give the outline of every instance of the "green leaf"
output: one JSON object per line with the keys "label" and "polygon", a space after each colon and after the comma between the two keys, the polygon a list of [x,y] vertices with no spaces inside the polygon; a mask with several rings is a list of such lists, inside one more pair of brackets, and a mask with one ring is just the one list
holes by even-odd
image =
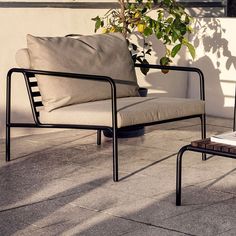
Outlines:
{"label": "green leaf", "polygon": [[172,33],[172,41],[175,43],[179,37],[179,32],[176,30],[175,29]]}
{"label": "green leaf", "polygon": [[153,31],[152,32],[152,28],[148,27],[147,26],[144,30],[143,34],[146,36],[148,36],[152,35]]}
{"label": "green leaf", "polygon": [[130,10],[134,11],[135,9],[135,5],[132,3],[130,6]]}
{"label": "green leaf", "polygon": [[95,33],[101,26],[102,22],[100,18],[99,17],[96,21],[95,26]]}
{"label": "green leaf", "polygon": [[172,27],[168,26],[165,31],[166,31],[166,34],[169,34],[171,29],[171,28]]}
{"label": "green leaf", "polygon": [[163,18],[163,13],[164,12],[160,11],[158,13],[158,19],[160,22]]}
{"label": "green leaf", "polygon": [[[160,60],[160,64],[164,66],[168,66],[171,61],[168,57],[162,57]],[[166,74],[170,71],[167,69],[161,69],[161,70],[163,74]]]}
{"label": "green leaf", "polygon": [[182,23],[182,24],[179,25],[179,29],[182,35],[185,35],[187,31],[187,29],[186,25]]}
{"label": "green leaf", "polygon": [[193,45],[189,43],[187,43],[186,46],[187,46],[190,53],[193,59],[195,59],[196,54],[195,49]]}
{"label": "green leaf", "polygon": [[[161,60],[162,64],[166,65],[170,62],[170,58],[175,57],[179,52],[182,46],[185,45],[193,58],[195,57],[195,50],[192,44],[189,43],[187,39],[184,38],[187,32],[191,33],[192,30],[190,26],[191,24],[192,18],[179,4],[176,0],[124,0],[124,19],[128,25],[124,25],[120,17],[121,9],[111,9],[101,17],[97,16],[91,19],[95,22],[95,32],[102,27],[111,31],[120,32],[124,32],[124,26],[128,36],[133,33],[138,24],[143,24],[144,28],[140,31],[144,39],[154,33],[157,39],[159,39],[166,45],[172,45],[172,50],[170,51],[166,50],[165,55]],[[130,49],[134,52],[139,52],[140,57],[134,56],[135,61],[145,62],[144,58],[146,54],[151,54],[150,47],[143,44],[143,53],[130,43]],[[148,14],[150,9],[154,10],[155,16],[154,17]],[[136,13],[139,13],[138,18]]]}
{"label": "green leaf", "polygon": [[182,43],[183,45],[187,46],[188,49],[193,59],[195,59],[196,54],[194,46],[190,43],[188,41],[186,38],[183,38]]}
{"label": "green leaf", "polygon": [[176,55],[180,50],[182,45],[180,44],[176,45],[172,50],[171,53],[171,57],[175,57]]}
{"label": "green leaf", "polygon": [[160,28],[160,25],[157,21],[156,23],[155,32],[159,32]]}
{"label": "green leaf", "polygon": [[160,30],[156,35],[156,36],[158,39],[162,38],[163,34]]}
{"label": "green leaf", "polygon": [[146,13],[148,9],[146,8],[148,7],[144,7],[141,12],[142,14]]}
{"label": "green leaf", "polygon": [[167,19],[166,22],[170,24],[173,22],[173,18],[171,17]]}
{"label": "green leaf", "polygon": [[189,39],[183,38],[182,40],[182,44],[186,45],[187,44],[189,43],[188,40]]}
{"label": "green leaf", "polygon": [[173,27],[177,29],[178,29],[181,23],[180,17],[178,17],[176,16],[175,20],[173,22]]}
{"label": "green leaf", "polygon": [[169,64],[171,61],[168,57],[162,57],[160,60],[160,64],[165,66]]}
{"label": "green leaf", "polygon": [[171,41],[168,36],[169,35],[164,35],[164,39],[163,43],[166,44],[170,44],[171,42]]}
{"label": "green leaf", "polygon": [[148,24],[150,28],[155,28],[156,24],[156,21],[149,17],[145,17],[145,20]]}
{"label": "green leaf", "polygon": [[190,22],[190,20],[187,14],[185,17],[185,24],[189,24]]}

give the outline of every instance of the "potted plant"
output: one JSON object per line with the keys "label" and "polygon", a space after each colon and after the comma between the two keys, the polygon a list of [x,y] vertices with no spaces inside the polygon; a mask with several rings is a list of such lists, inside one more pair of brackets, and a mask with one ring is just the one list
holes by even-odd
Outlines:
{"label": "potted plant", "polygon": [[[164,44],[165,52],[160,59],[160,64],[165,66],[170,64],[172,60],[178,53],[182,47],[186,46],[194,60],[195,54],[195,50],[192,44],[188,41],[187,34],[192,32],[191,24],[193,19],[185,10],[181,5],[174,0],[133,0],[132,2],[129,0],[117,0],[120,7],[117,9],[110,9],[105,15],[92,18],[95,22],[95,33],[100,29],[102,33],[121,32],[127,40],[134,62],[138,62],[144,64],[148,64],[147,55],[151,55],[152,51],[152,45],[149,39],[149,36],[155,35],[156,39],[161,41]],[[118,137],[136,137],[144,134],[144,128],[138,128],[140,129],[126,130],[126,129],[118,131]],[[147,88],[140,88],[140,96],[145,96],[147,93]],[[138,44],[131,40],[134,34],[142,43],[137,45]],[[145,75],[149,72],[149,68],[141,68],[141,72]],[[112,137],[112,132],[108,131],[103,132],[106,137]],[[168,73],[168,70],[162,70],[163,73]]]}
{"label": "potted plant", "polygon": [[[174,57],[177,55],[181,48],[185,46],[188,50],[194,60],[195,54],[195,50],[192,44],[188,41],[187,34],[192,32],[191,23],[193,19],[185,10],[181,5],[174,0],[133,0],[132,2],[129,0],[118,0],[120,7],[119,9],[111,9],[103,16],[97,16],[91,20],[95,20],[95,33],[100,29],[103,33],[116,32],[121,32],[128,41],[134,62],[148,63],[146,56],[151,54],[152,50],[152,44],[151,44],[148,36],[155,35],[157,40],[160,40],[163,44],[165,48],[165,53],[160,57],[160,65],[169,65]],[[130,40],[132,34],[142,38],[142,44],[138,45]],[[149,70],[146,68],[141,69],[142,73],[146,75]],[[169,71],[162,70],[163,74]]]}

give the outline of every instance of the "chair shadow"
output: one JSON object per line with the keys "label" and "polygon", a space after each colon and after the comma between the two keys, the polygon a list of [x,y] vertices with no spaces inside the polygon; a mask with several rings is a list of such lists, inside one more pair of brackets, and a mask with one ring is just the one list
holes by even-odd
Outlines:
{"label": "chair shadow", "polygon": [[124,180],[144,170],[149,168],[150,167],[162,162],[169,159],[170,158],[177,155],[177,153],[173,153],[175,154],[172,154],[168,156],[156,161],[141,168],[135,171],[134,171],[131,173],[121,178],[120,177],[120,181]]}

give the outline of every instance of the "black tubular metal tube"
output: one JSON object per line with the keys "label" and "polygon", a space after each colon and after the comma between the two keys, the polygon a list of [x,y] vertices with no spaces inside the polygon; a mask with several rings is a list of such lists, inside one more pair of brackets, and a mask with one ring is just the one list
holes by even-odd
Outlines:
{"label": "black tubular metal tube", "polygon": [[[12,127],[19,127],[38,128],[61,128],[65,129],[67,128],[69,129],[74,128],[83,129],[96,130],[100,129],[101,130],[105,130],[107,129],[111,131],[111,133],[113,129],[112,127],[104,126],[81,125],[73,124],[67,124],[69,125],[63,124],[65,125],[57,124],[44,124],[26,123],[13,123],[12,121],[11,126]],[[197,115],[190,116],[186,116],[173,119],[163,120],[155,122],[138,124],[139,125],[127,126],[130,127],[135,127],[150,126],[158,124],[162,124],[171,122],[178,121],[185,119],[189,119],[202,117],[201,116],[201,114],[197,114]]]}
{"label": "black tubular metal tube", "polygon": [[197,147],[195,147],[191,145],[186,145],[180,149],[177,156],[176,171],[176,206],[180,206],[181,204],[181,194],[182,176],[182,157],[184,152],[186,151],[190,151],[207,154],[220,156],[229,158],[236,159],[236,154],[218,150],[213,150],[205,148]]}
{"label": "black tubular metal tube", "polygon": [[11,139],[10,135],[11,123],[11,79],[12,71],[9,71],[7,75],[6,95],[6,151],[5,149],[6,153],[5,152],[6,157],[5,157],[7,162],[10,161],[10,145]]}
{"label": "black tubular metal tube", "polygon": [[176,206],[181,206],[181,193],[182,177],[182,159],[183,153],[187,150],[187,146],[182,147],[179,151],[177,156],[176,171]]}
{"label": "black tubular metal tube", "polygon": [[[48,75],[66,77],[71,78],[88,80],[107,81],[111,84],[115,85],[115,81],[108,77],[103,76],[78,74],[72,73],[56,72],[46,71],[36,70],[32,70],[17,68],[13,68],[8,72],[13,71],[11,72],[30,74],[35,74]],[[194,71],[198,70],[198,68],[181,67],[173,66],[148,65],[135,64],[136,67],[147,67],[161,69],[165,69],[167,68],[171,70],[177,70]],[[175,121],[183,119],[188,119],[198,117],[202,114],[197,114],[191,116],[183,117],[167,120],[154,122],[135,125],[131,126],[133,127],[146,126],[163,123]],[[66,128],[73,128],[72,125],[67,125],[47,124],[42,124],[38,121],[37,125],[41,127],[50,127],[52,128],[56,126]],[[99,129],[106,129],[112,128],[113,127],[96,126]],[[80,127],[86,129],[87,126],[82,125],[78,125],[78,129]],[[202,87],[203,91],[202,95],[204,99],[204,86]],[[31,104],[32,112],[34,112],[34,108]],[[200,70],[199,70],[202,75],[202,81],[203,79],[203,75]],[[17,122],[15,126],[16,127],[18,126]],[[89,129],[93,129],[89,126],[88,127]],[[204,85],[204,81],[202,84]],[[122,81],[119,82],[122,83]]]}
{"label": "black tubular metal tube", "polygon": [[234,106],[234,111],[233,124],[233,131],[235,131],[236,127],[236,85],[235,88],[235,93]]}
{"label": "black tubular metal tube", "polygon": [[99,130],[104,130],[108,128],[107,126],[84,125],[68,124],[69,125],[65,124],[44,124],[26,123],[11,123],[11,127],[15,127],[21,128],[19,127],[36,128],[54,128],[71,129],[81,129],[96,130],[101,129]]}
{"label": "black tubular metal tube", "polygon": [[144,123],[139,124],[130,126],[127,127],[137,128],[143,126],[150,126],[158,124],[162,124],[172,122],[179,121],[185,119],[199,118],[202,114],[195,114],[197,115],[186,116],[177,118],[162,120],[154,122]]}
{"label": "black tubular metal tube", "polygon": [[205,100],[205,90],[204,79],[204,75],[202,71],[198,68],[192,67],[174,66],[166,66],[151,64],[135,64],[135,68],[136,67],[142,68],[140,67],[152,69],[157,69],[161,70],[162,69],[166,70],[181,71],[192,72],[196,72],[198,74],[200,82],[200,98],[201,100]]}
{"label": "black tubular metal tube", "polygon": [[[115,81],[111,78],[106,76],[94,75],[81,74],[64,72],[46,71],[40,70],[36,70],[17,68],[13,68],[9,70],[10,75],[11,74],[16,73],[22,73],[24,76],[30,101],[31,109],[33,114],[33,118],[36,124],[40,127],[50,127],[52,128],[58,126],[59,129],[60,125],[54,124],[42,124],[39,120],[37,114],[36,116],[36,111],[32,97],[32,93],[29,87],[28,76],[29,74],[32,78],[32,75],[44,75],[61,77],[65,77],[69,79],[91,80],[94,81],[102,82],[106,82],[110,84],[112,91],[116,86]],[[105,127],[103,126],[98,126],[94,127],[95,130],[98,127],[98,129],[102,129]],[[73,125],[68,125],[68,128],[73,128]],[[81,127],[77,124],[77,128]],[[85,125],[81,125],[82,129]],[[88,126],[89,129],[91,129],[91,126]]]}
{"label": "black tubular metal tube", "polygon": [[62,72],[52,71],[37,70],[29,69],[17,68],[13,68],[8,71],[11,73],[22,73],[34,75],[38,74],[39,75],[44,75],[61,77],[65,77],[77,79],[86,80],[90,80],[102,82],[103,80],[103,82],[107,81],[107,82],[115,84],[112,78],[106,76],[96,75],[81,74],[77,73]]}
{"label": "black tubular metal tube", "polygon": [[117,129],[117,107],[116,92],[116,88],[115,86],[111,88],[112,96],[112,116],[113,140],[113,180],[114,182],[118,182],[119,178],[118,171],[118,146]]}
{"label": "black tubular metal tube", "polygon": [[97,130],[97,145],[101,145],[101,130]]}
{"label": "black tubular metal tube", "polygon": [[[205,139],[206,137],[206,117],[204,113],[200,118],[201,118],[201,131],[202,139]],[[206,153],[202,153],[202,159],[204,162],[207,158],[206,157]]]}
{"label": "black tubular metal tube", "polygon": [[[98,133],[100,133],[97,141],[98,145],[101,141],[101,129],[105,129],[110,128],[105,126],[79,125],[71,125],[49,124],[41,124],[37,117],[36,112],[32,98],[32,93],[29,87],[28,77],[32,77],[32,75],[38,75],[36,74],[43,75],[64,77],[83,80],[88,80],[102,82],[106,82],[110,84],[111,88],[111,96],[112,100],[111,104],[112,108],[112,127],[114,136],[113,137],[113,177],[114,181],[118,181],[118,155],[117,132],[117,115],[116,86],[115,82],[112,78],[105,76],[93,75],[81,74],[62,72],[57,72],[37,70],[33,70],[17,68],[13,68],[9,70],[7,78],[7,93],[6,124],[7,128],[6,137],[9,142],[6,143],[6,160],[10,160],[10,139],[9,141],[10,133],[10,126],[15,127],[21,127],[44,128],[71,128],[86,129],[90,129],[99,130]],[[10,98],[11,90],[10,86],[11,76],[14,73],[19,73],[23,74],[26,82],[28,94],[29,94],[31,107],[33,113],[35,124],[31,123],[16,123],[10,124]]]}

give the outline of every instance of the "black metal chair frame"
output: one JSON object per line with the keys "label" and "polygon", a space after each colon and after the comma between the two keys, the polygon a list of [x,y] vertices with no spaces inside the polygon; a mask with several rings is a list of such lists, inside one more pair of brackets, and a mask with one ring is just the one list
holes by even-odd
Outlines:
{"label": "black metal chair frame", "polygon": [[[17,68],[13,68],[9,70],[7,77],[6,104],[6,161],[10,161],[11,132],[11,128],[16,127],[39,128],[60,128],[97,130],[97,145],[101,145],[101,130],[111,130],[113,134],[113,179],[116,183],[119,179],[118,174],[118,141],[117,134],[118,130],[117,125],[117,108],[116,87],[116,83],[122,83],[122,81],[116,81],[109,77],[96,75],[79,74],[73,73],[57,72],[37,70],[25,69]],[[35,101],[35,98],[41,96],[39,91],[35,92],[33,88],[38,86],[37,81],[33,81],[30,79],[36,75],[45,75],[61,77],[66,77],[72,79],[90,80],[109,83],[111,90],[112,123],[111,127],[107,126],[87,125],[73,124],[47,124],[39,122],[39,113],[37,109],[43,105],[41,101]],[[23,74],[25,81],[32,111],[34,123],[21,123],[11,122],[11,86],[12,74],[17,73]],[[170,66],[165,66],[149,64],[135,64],[135,67],[139,67],[154,69],[162,70],[160,69],[177,71],[194,72],[198,74],[200,83],[200,100],[205,100],[204,83],[204,76],[201,70],[197,68],[192,67]],[[128,126],[133,128],[136,127],[153,125],[181,120],[193,118],[200,117],[201,123],[201,134],[202,138],[206,138],[206,127],[205,112],[204,114],[200,114],[165,120],[155,122],[138,124],[139,125]],[[203,160],[205,160],[205,156],[203,153]]]}

